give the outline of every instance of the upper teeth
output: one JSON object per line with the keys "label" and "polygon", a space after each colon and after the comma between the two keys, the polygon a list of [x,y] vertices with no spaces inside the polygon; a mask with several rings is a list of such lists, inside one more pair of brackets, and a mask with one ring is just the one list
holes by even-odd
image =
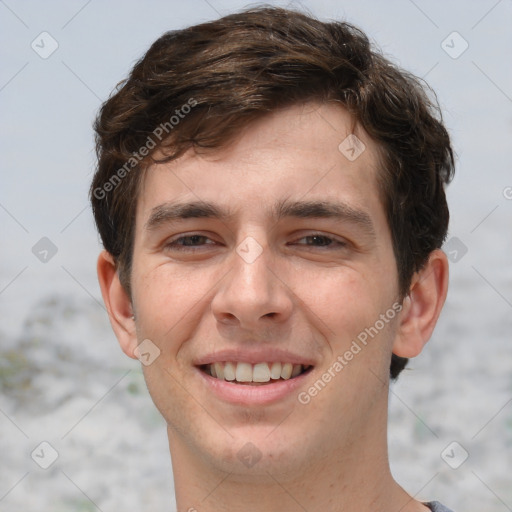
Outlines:
{"label": "upper teeth", "polygon": [[286,380],[296,376],[303,372],[304,366],[300,364],[282,363],[278,362],[272,363],[266,363],[264,362],[253,365],[249,363],[241,362],[217,362],[207,366],[207,372],[214,377],[228,381],[247,382],[268,382],[272,379],[277,379],[281,378]]}

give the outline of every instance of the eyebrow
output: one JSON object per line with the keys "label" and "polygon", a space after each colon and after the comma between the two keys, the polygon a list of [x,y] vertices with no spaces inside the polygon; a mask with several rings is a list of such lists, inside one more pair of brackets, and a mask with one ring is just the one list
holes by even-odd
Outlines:
{"label": "eyebrow", "polygon": [[185,203],[164,203],[153,208],[149,217],[145,225],[145,230],[151,231],[155,230],[164,224],[185,219],[196,218],[209,218],[218,219],[222,221],[228,221],[234,214],[211,203],[202,201],[194,201]]}
{"label": "eyebrow", "polygon": [[[293,201],[285,199],[278,202],[273,208],[271,213],[273,218],[278,221],[284,218],[323,218],[352,223],[364,230],[369,235],[375,238],[375,231],[372,220],[368,213],[341,202],[323,201]],[[193,201],[184,203],[164,203],[153,208],[145,225],[145,230],[150,231],[158,229],[161,225],[181,220],[195,218],[206,218],[215,219],[226,222],[234,217],[234,212],[209,202],[199,201]]]}

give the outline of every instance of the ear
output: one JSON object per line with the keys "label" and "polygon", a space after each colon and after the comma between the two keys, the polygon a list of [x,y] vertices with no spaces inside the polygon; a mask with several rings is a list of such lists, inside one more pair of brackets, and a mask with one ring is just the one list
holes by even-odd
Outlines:
{"label": "ear", "polygon": [[131,301],[120,281],[115,262],[111,254],[106,251],[102,251],[98,258],[97,267],[98,277],[102,295],[109,316],[110,322],[121,347],[125,354],[132,358],[137,359],[134,351],[137,346],[137,338],[132,306]]}
{"label": "ear", "polygon": [[417,356],[421,351],[430,338],[437,321],[446,298],[448,287],[448,261],[444,252],[437,248],[431,254],[426,264],[421,270],[414,274],[408,296],[404,299],[403,308],[400,314],[400,322],[393,346],[393,353],[400,357],[409,358]]}

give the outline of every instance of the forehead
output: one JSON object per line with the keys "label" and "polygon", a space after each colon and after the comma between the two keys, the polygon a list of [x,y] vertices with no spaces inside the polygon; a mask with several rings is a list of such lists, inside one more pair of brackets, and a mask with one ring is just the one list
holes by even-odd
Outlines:
{"label": "forehead", "polygon": [[146,221],[158,205],[171,202],[204,202],[220,204],[227,211],[242,213],[248,217],[256,217],[265,211],[268,216],[284,199],[310,201],[342,199],[349,207],[366,210],[370,216],[382,214],[377,183],[378,162],[378,147],[339,105],[310,103],[286,108],[265,116],[248,125],[237,138],[224,148],[197,153],[191,149],[176,161],[150,166],[146,171],[137,206],[137,219]]}

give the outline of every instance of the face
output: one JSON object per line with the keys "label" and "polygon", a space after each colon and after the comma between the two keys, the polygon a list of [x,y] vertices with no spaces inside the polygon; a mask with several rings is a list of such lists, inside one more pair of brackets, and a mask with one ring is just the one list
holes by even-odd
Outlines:
{"label": "face", "polygon": [[389,364],[399,314],[397,273],[389,229],[377,184],[379,168],[376,146],[360,128],[354,133],[365,147],[363,152],[348,141],[338,148],[354,128],[350,116],[340,106],[311,104],[287,108],[251,124],[228,148],[198,155],[191,151],[176,161],[149,167],[138,199],[131,284],[138,343],[148,339],[156,359],[142,368],[153,400],[169,425],[171,449],[235,474],[279,469],[282,475],[293,473],[305,461],[318,464],[336,448],[347,450],[385,434]]}

